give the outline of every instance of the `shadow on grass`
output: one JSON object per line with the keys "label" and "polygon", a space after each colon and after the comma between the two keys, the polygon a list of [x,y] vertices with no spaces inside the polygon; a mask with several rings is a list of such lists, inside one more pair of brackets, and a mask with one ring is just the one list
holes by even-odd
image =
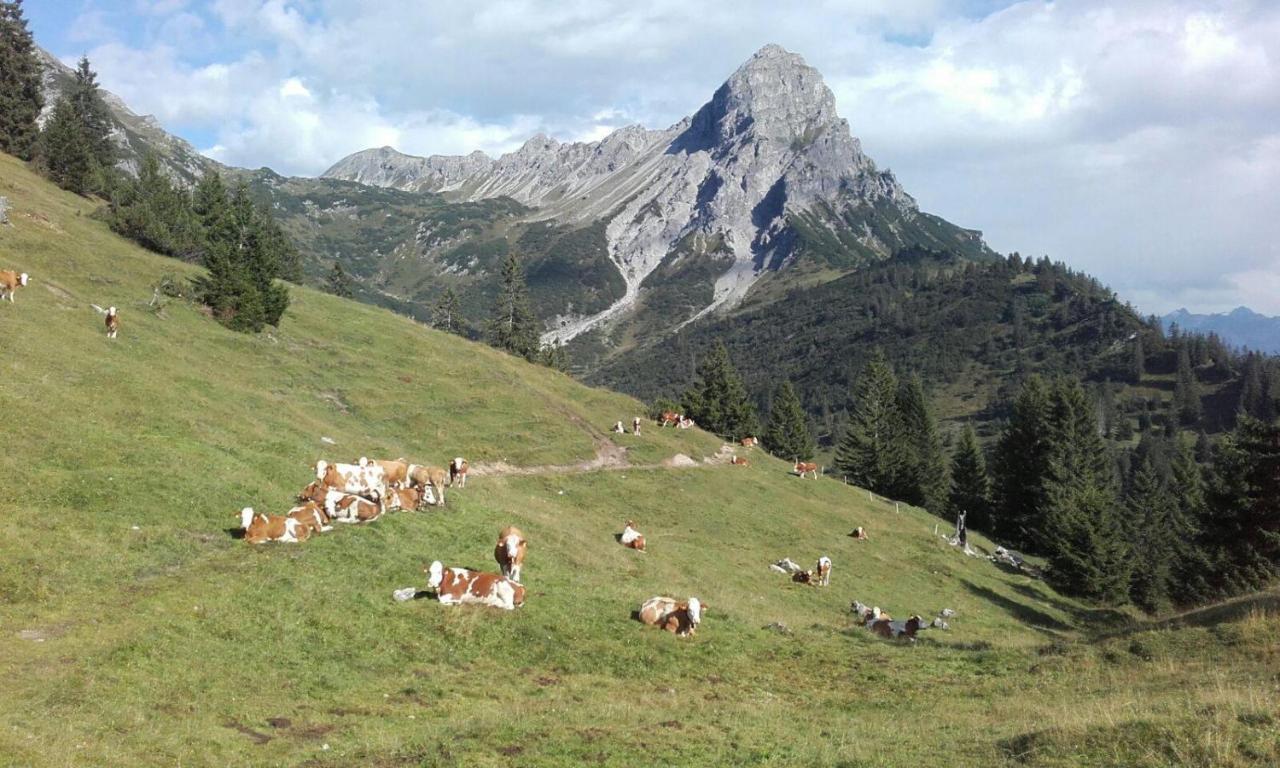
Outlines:
{"label": "shadow on grass", "polygon": [[1015,584],[1011,587],[1020,594],[1028,598],[1049,604],[1072,617],[1072,620],[1091,629],[1101,629],[1112,630],[1130,625],[1133,620],[1130,615],[1114,608],[1104,607],[1083,607],[1071,603],[1047,591],[1042,591],[1029,584]]}
{"label": "shadow on grass", "polygon": [[1019,621],[1042,633],[1057,637],[1058,632],[1071,631],[1073,627],[1040,610],[967,580],[961,581],[971,593],[1001,608]]}
{"label": "shadow on grass", "polygon": [[224,529],[227,534],[233,539],[242,540],[245,536],[245,532],[243,528],[237,527]]}
{"label": "shadow on grass", "polygon": [[1257,612],[1276,614],[1280,613],[1280,590],[1273,589],[1269,591],[1242,596],[1220,603],[1190,610],[1183,613],[1161,619],[1142,621],[1134,621],[1130,625],[1113,629],[1100,635],[1100,639],[1119,637],[1143,631],[1189,627],[1211,627],[1244,619],[1252,613]]}

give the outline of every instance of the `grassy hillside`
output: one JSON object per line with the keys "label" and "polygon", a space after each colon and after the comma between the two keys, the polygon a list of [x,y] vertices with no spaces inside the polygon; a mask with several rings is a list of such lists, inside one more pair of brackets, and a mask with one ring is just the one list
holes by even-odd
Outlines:
{"label": "grassy hillside", "polygon": [[[1274,675],[1279,634],[1272,603],[1206,625],[1135,627],[1127,616],[1061,599],[1039,582],[956,552],[934,535],[935,519],[830,481],[800,481],[757,452],[750,467],[643,468],[678,453],[699,457],[715,454],[720,443],[704,433],[656,429],[609,443],[601,431],[640,404],[423,327],[387,311],[299,289],[279,331],[259,337],[235,335],[179,301],[152,315],[150,286],[166,273],[192,274],[190,267],[137,250],[88,217],[93,205],[52,189],[9,158],[0,157],[0,192],[14,203],[14,228],[0,228],[0,267],[31,272],[32,284],[0,307],[0,446],[0,636],[0,765],[746,765],[1270,765],[1278,758]],[[240,506],[282,512],[318,457],[398,456],[440,463],[458,453],[487,468],[575,465],[614,445],[627,450],[615,471],[479,474],[440,511],[394,514],[368,526],[344,528],[300,546],[248,547],[228,531]],[[519,523],[530,538],[527,606],[513,613],[390,600],[392,589],[424,583],[421,567],[432,559],[487,568],[498,528]],[[885,644],[853,626],[846,607],[855,597],[905,615],[956,609],[949,632],[926,633],[916,646]],[[700,596],[710,607],[698,637],[682,641],[629,620],[642,599],[657,593]],[[765,566],[783,555],[807,563],[822,553],[836,561],[831,588],[797,587]],[[623,550],[611,538],[628,516],[650,537],[649,555]],[[90,303],[122,308],[121,338],[109,344]],[[844,536],[856,524],[870,529],[869,543]],[[785,622],[787,635],[763,628]]]}

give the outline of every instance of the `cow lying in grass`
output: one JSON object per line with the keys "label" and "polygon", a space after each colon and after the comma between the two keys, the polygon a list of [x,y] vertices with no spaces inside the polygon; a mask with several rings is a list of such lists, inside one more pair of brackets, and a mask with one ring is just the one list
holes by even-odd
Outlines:
{"label": "cow lying in grass", "polygon": [[309,501],[319,504],[332,521],[345,523],[369,522],[376,519],[382,514],[384,507],[358,495],[329,487],[319,481],[315,481],[302,490],[299,496],[299,501]]}
{"label": "cow lying in grass", "polygon": [[873,633],[886,639],[903,640],[914,643],[916,634],[927,627],[920,616],[914,615],[905,621],[894,621],[887,618],[883,618],[872,621],[866,625]]}
{"label": "cow lying in grass", "polygon": [[272,541],[288,543],[297,543],[306,540],[310,534],[310,529],[290,516],[272,516],[256,513],[250,506],[242,509],[238,516],[240,520],[246,543],[257,544]]}
{"label": "cow lying in grass", "polygon": [[638,618],[642,623],[660,628],[680,636],[693,636],[707,607],[695,597],[690,597],[687,602],[679,602],[673,598],[662,596],[655,596],[644,602],[638,613]]}
{"label": "cow lying in grass", "polygon": [[423,492],[411,487],[387,489],[386,510],[415,510],[420,509],[424,501]]}
{"label": "cow lying in grass", "polygon": [[448,475],[444,469],[433,466],[411,464],[408,469],[408,480],[410,487],[416,488],[426,496],[428,490],[434,499],[426,499],[426,503],[444,505],[445,503],[444,489]]}
{"label": "cow lying in grass", "polygon": [[306,503],[292,508],[287,515],[308,529],[309,534],[316,534],[333,530],[332,526],[328,525],[330,518],[323,505],[314,501],[307,501]]}
{"label": "cow lying in grass", "polygon": [[880,619],[892,619],[887,613],[882,612],[878,606],[867,606],[858,601],[854,601],[852,608],[861,625],[866,626]]}
{"label": "cow lying in grass", "polygon": [[527,548],[527,542],[521,530],[514,526],[508,526],[501,530],[495,547],[494,556],[504,577],[516,582],[521,582],[521,572]]}
{"label": "cow lying in grass", "polygon": [[445,568],[441,561],[434,561],[425,571],[429,576],[428,587],[435,591],[438,601],[443,605],[477,604],[511,610],[525,603],[525,589],[521,584],[498,574],[472,571],[455,567]]}
{"label": "cow lying in grass", "polygon": [[315,466],[315,475],[318,482],[332,489],[378,501],[380,505],[386,496],[386,475],[384,469],[378,464],[362,458],[358,464],[332,464],[324,460],[319,461]]}
{"label": "cow lying in grass", "polygon": [[619,542],[624,546],[640,551],[645,551],[645,537],[635,529],[633,521],[627,520],[624,526],[624,530],[619,537]]}

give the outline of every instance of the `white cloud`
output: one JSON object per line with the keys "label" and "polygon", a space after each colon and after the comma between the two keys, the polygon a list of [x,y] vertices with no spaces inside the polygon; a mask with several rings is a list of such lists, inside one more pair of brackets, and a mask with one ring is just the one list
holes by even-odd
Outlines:
{"label": "white cloud", "polygon": [[1025,0],[983,16],[957,0],[825,0],[804,9],[758,0],[704,2],[600,0],[503,0],[478,4],[392,0],[137,0],[138,9],[166,20],[146,46],[125,47],[90,3],[78,23],[84,40],[110,40],[90,53],[105,82],[139,111],[156,113],[169,126],[213,137],[210,152],[226,163],[316,174],[352,150],[389,144],[416,154],[509,150],[540,129],[565,140],[593,140],[629,122],[662,128],[695,110],[737,65],[765,42],[777,42],[802,54],[828,78],[841,111],[879,164],[891,166],[926,210],[983,230],[998,249],[1050,255],[1097,274],[1147,310],[1228,307],[1248,296],[1256,309],[1280,313],[1280,293],[1268,277],[1280,273],[1280,217],[1274,213],[1280,174],[1280,9],[1266,0],[1129,0]]}

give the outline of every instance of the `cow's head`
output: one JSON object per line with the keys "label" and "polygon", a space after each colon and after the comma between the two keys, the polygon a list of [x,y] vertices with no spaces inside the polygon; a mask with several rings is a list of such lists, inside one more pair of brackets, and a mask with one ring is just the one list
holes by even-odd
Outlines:
{"label": "cow's head", "polygon": [[690,597],[687,604],[687,612],[691,626],[696,628],[700,623],[702,615],[706,608],[697,597]]}
{"label": "cow's head", "polygon": [[110,318],[116,316],[117,312],[116,307],[112,306],[108,308],[107,314]]}
{"label": "cow's head", "polygon": [[509,534],[504,541],[504,546],[508,560],[514,562],[519,555],[521,547],[527,543],[517,534]]}
{"label": "cow's head", "polygon": [[315,466],[315,476],[318,481],[322,481],[324,478],[326,473],[330,466],[328,462],[324,460],[319,460]]}
{"label": "cow's head", "polygon": [[20,274],[19,278],[19,282],[21,286],[26,287],[29,281],[29,275],[25,272]]}
{"label": "cow's head", "polygon": [[444,568],[441,561],[434,561],[428,567],[424,568],[424,572],[428,574],[428,587],[432,589],[438,589],[443,582]]}
{"label": "cow's head", "polygon": [[629,519],[624,523],[624,529],[634,529],[634,522]]}
{"label": "cow's head", "polygon": [[244,507],[238,515],[241,521],[241,528],[247,531],[249,528],[255,515],[255,513],[252,507]]}

